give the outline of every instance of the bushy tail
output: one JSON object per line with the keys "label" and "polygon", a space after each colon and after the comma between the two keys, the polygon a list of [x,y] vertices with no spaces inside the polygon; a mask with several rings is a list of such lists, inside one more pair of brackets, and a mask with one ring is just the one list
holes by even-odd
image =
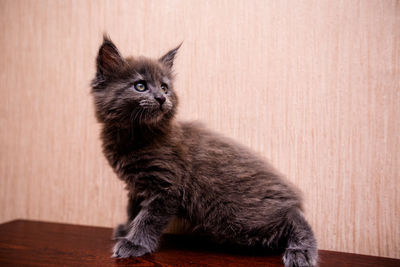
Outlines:
{"label": "bushy tail", "polygon": [[284,253],[283,260],[285,267],[313,267],[317,266],[318,253],[317,248],[317,243],[314,236],[312,229],[303,216],[302,212],[298,208],[288,213],[287,217],[289,225],[289,233],[287,247]]}

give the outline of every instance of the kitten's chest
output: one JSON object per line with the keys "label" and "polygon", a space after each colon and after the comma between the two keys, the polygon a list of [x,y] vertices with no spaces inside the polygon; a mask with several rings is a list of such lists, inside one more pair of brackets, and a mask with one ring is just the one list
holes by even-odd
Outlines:
{"label": "kitten's chest", "polygon": [[176,183],[182,175],[182,167],[184,164],[179,154],[171,147],[159,147],[157,148],[138,150],[134,150],[123,153],[118,152],[120,151],[105,150],[105,155],[118,177],[126,182],[138,181],[142,180],[149,181],[156,179],[160,183]]}

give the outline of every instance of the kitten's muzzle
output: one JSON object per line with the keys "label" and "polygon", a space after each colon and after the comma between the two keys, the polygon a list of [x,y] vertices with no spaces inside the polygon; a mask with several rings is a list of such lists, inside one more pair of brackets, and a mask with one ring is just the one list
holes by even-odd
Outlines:
{"label": "kitten's muzzle", "polygon": [[158,95],[154,96],[154,97],[160,105],[161,107],[162,105],[166,100],[165,96],[161,95]]}

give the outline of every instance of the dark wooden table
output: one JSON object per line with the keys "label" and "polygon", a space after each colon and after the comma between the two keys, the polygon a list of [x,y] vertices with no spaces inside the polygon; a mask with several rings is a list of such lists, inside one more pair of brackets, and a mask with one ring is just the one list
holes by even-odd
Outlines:
{"label": "dark wooden table", "polygon": [[[134,258],[118,260],[110,257],[113,243],[111,239],[112,229],[108,228],[82,226],[54,223],[20,220],[0,224],[0,266],[129,266],[247,266],[268,266],[273,267],[282,266],[280,255],[252,255],[248,253],[239,253],[204,242],[193,238],[174,235],[164,235],[158,252],[138,258]],[[320,266],[350,266],[393,266],[400,267],[400,260],[320,250]]]}

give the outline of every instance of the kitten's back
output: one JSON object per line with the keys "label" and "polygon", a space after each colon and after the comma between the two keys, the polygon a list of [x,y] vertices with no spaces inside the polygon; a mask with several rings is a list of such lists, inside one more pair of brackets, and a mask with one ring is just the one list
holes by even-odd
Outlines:
{"label": "kitten's back", "polygon": [[185,181],[186,197],[184,201],[189,216],[198,223],[197,227],[210,231],[222,238],[231,239],[233,235],[236,241],[238,237],[224,227],[229,224],[220,222],[219,218],[230,218],[229,226],[236,225],[236,232],[242,232],[246,235],[246,229],[254,229],[267,226],[270,219],[271,227],[275,226],[280,216],[285,214],[294,208],[301,208],[301,200],[299,191],[286,180],[269,164],[254,152],[228,138],[222,136],[206,129],[200,123],[179,123],[182,130],[182,145],[187,147],[188,155],[187,159],[190,166],[190,174]]}

